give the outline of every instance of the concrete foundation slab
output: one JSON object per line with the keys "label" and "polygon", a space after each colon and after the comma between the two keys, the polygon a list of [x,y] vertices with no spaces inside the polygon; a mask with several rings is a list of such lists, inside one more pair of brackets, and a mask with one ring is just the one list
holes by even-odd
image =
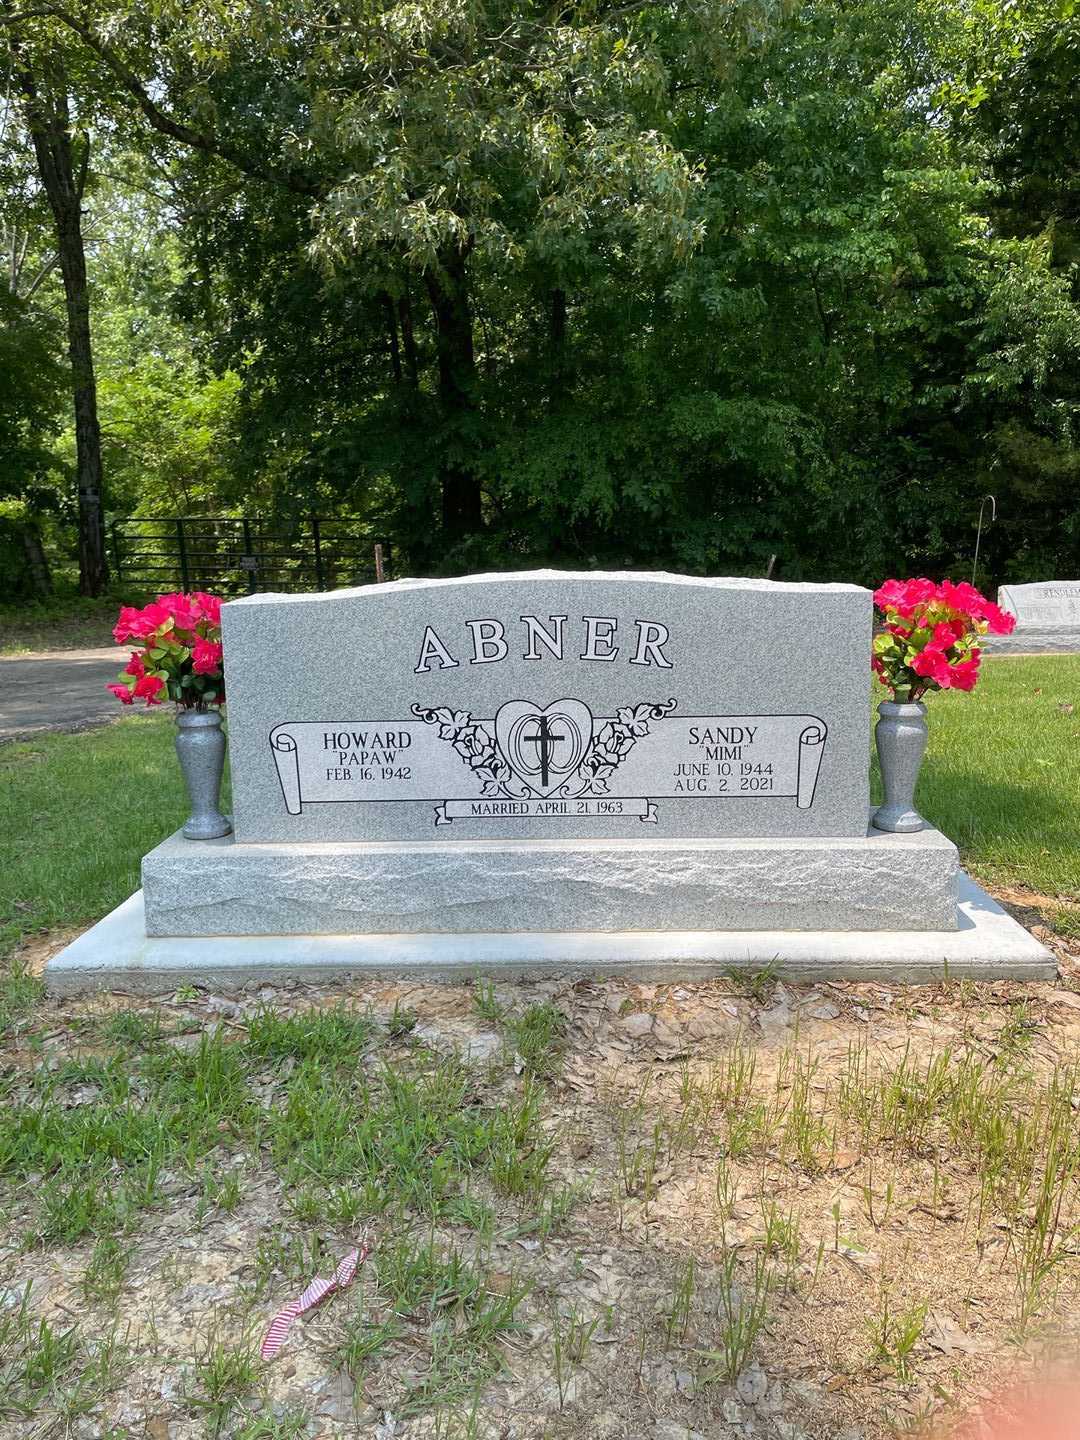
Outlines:
{"label": "concrete foundation slab", "polygon": [[409,934],[225,937],[204,939],[147,937],[141,890],[49,961],[44,979],[50,992],[61,996],[108,988],[130,993],[157,993],[190,983],[219,989],[289,980],[318,981],[355,976],[466,979],[476,974],[520,977],[581,974],[596,977],[624,976],[659,983],[712,977],[734,968],[752,972],[770,964],[787,979],[846,979],[928,983],[945,977],[1047,979],[1057,974],[1054,956],[965,874],[959,872],[959,928],[952,931],[750,931]]}
{"label": "concrete foundation slab", "polygon": [[490,840],[379,842],[237,843],[232,836],[216,841],[189,841],[178,832],[143,858],[142,872],[147,931],[150,936],[339,935],[553,932],[759,931],[945,931],[956,928],[958,850],[942,833],[929,828],[906,836],[875,831],[853,838]]}

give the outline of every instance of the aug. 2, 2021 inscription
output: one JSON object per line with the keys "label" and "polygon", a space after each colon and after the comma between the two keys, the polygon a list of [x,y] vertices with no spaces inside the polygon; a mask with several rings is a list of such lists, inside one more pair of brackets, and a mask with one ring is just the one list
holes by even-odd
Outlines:
{"label": "aug. 2, 2021 inscription", "polygon": [[[711,582],[664,576],[565,575],[541,572],[442,582],[405,582],[291,602],[289,597],[256,597],[226,607],[226,646],[233,697],[246,683],[242,656],[260,637],[252,622],[263,599],[267,624],[319,615],[320,626],[354,638],[363,655],[355,686],[310,683],[320,668],[297,655],[297,677],[281,676],[274,706],[264,703],[261,748],[276,783],[276,819],[268,811],[265,785],[257,796],[260,817],[241,838],[281,838],[295,822],[300,838],[424,836],[631,836],[644,822],[658,834],[782,833],[810,821],[807,833],[859,833],[865,799],[850,820],[813,822],[832,763],[836,728],[845,747],[861,721],[836,712],[836,698],[779,665],[771,675],[763,662],[790,616],[831,601],[857,614],[857,587],[783,586],[757,582]],[[231,754],[239,827],[243,827],[253,734],[232,731]],[[859,685],[866,690],[864,650],[858,668]],[[832,766],[833,778],[844,763],[843,749]],[[732,823],[721,817],[737,809],[744,815]]]}

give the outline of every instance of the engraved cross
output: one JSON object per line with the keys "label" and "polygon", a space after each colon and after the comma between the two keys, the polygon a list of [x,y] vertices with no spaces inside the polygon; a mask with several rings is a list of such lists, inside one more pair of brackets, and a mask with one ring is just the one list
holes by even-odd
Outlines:
{"label": "engraved cross", "polygon": [[551,747],[568,739],[566,735],[551,732],[549,721],[545,715],[537,718],[538,729],[534,734],[523,737],[526,742],[537,747],[540,766],[540,776],[541,786],[546,788],[549,783],[549,765],[552,758]]}

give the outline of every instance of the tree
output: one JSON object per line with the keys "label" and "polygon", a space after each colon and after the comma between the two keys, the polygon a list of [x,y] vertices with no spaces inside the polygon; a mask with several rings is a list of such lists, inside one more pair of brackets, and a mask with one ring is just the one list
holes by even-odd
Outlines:
{"label": "tree", "polygon": [[80,590],[84,595],[98,596],[107,584],[108,572],[105,548],[100,430],[98,421],[82,211],[89,160],[89,136],[74,136],[63,54],[59,48],[31,47],[16,23],[12,0],[0,0],[1,39],[7,43],[12,87],[17,96],[55,226],[57,263],[63,279],[76,436]]}
{"label": "tree", "polygon": [[0,186],[6,198],[0,225],[4,270],[0,283],[0,564],[9,594],[48,594],[51,583],[43,548],[40,518],[60,508],[57,467],[51,444],[57,433],[64,375],[58,360],[60,336],[42,292],[57,258],[48,245],[49,223],[41,208],[39,189],[19,141],[18,122],[11,95],[0,103]]}
{"label": "tree", "polygon": [[989,181],[985,207],[995,235],[993,270],[989,274],[973,343],[967,394],[984,438],[979,465],[981,486],[997,494],[999,521],[988,536],[987,562],[1004,580],[1080,571],[1080,84],[1080,10],[1056,0],[980,0],[959,27],[955,21],[935,32],[948,77],[941,91],[954,132],[979,157]]}
{"label": "tree", "polygon": [[0,499],[24,501],[32,511],[47,508],[52,499],[51,475],[56,462],[48,444],[57,429],[56,420],[62,373],[55,356],[56,330],[48,313],[0,285]]}
{"label": "tree", "polygon": [[[962,574],[969,566],[980,496],[995,491],[1001,518],[982,548],[993,578],[1069,568],[1079,556],[1074,173],[1055,159],[1054,116],[1073,117],[1071,27],[1054,27],[1055,0],[804,0],[798,5],[584,1],[554,13],[526,0],[438,0],[419,6],[388,0],[196,0],[27,0],[14,28],[32,48],[61,33],[79,116],[100,116],[168,189],[168,203],[140,218],[169,262],[131,286],[123,224],[105,226],[97,272],[107,456],[124,503],[242,506],[279,519],[342,512],[395,547],[398,566],[424,572],[549,563],[762,572],[776,553],[783,577],[879,579],[886,568]],[[108,192],[118,214],[135,203],[132,174]]]}

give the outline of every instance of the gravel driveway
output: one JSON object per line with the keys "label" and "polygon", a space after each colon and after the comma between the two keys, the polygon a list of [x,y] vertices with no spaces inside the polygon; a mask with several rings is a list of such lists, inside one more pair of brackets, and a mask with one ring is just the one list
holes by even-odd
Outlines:
{"label": "gravel driveway", "polygon": [[112,647],[40,653],[0,658],[0,743],[48,731],[72,731],[109,721],[120,713],[120,705],[105,688],[127,661],[129,652]]}

